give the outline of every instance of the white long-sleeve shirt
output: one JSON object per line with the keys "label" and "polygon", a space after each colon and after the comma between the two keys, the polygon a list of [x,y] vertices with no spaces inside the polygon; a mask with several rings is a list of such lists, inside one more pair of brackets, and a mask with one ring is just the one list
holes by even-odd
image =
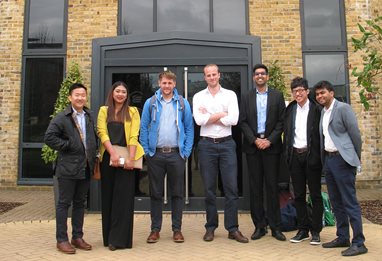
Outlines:
{"label": "white long-sleeve shirt", "polygon": [[[193,98],[193,114],[195,121],[197,125],[201,126],[200,135],[201,136],[213,138],[220,138],[232,135],[231,126],[235,126],[238,122],[239,112],[237,97],[234,91],[223,88],[220,85],[220,90],[213,96],[207,88],[195,94]],[[220,119],[221,124],[211,123],[213,124],[207,124],[211,114],[217,113],[219,112],[227,112],[228,115]],[[202,113],[199,109],[204,107],[207,113]]]}

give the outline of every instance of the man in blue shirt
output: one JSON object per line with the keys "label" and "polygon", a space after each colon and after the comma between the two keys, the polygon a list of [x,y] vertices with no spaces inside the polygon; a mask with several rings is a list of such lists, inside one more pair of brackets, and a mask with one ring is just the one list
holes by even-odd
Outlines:
{"label": "man in blue shirt", "polygon": [[[272,236],[281,241],[287,240],[280,229],[281,222],[279,201],[278,184],[278,179],[280,156],[282,149],[281,134],[283,130],[283,122],[285,106],[285,102],[282,93],[275,89],[268,87],[267,82],[269,80],[268,69],[264,64],[256,64],[253,69],[253,77],[256,87],[245,94],[242,98],[239,119],[239,123],[244,136],[242,150],[246,153],[250,191],[250,200],[251,218],[256,228],[251,237],[252,241],[259,239],[267,233],[266,227],[268,223],[272,231]],[[266,209],[264,205],[264,189],[267,204]]]}
{"label": "man in blue shirt", "polygon": [[140,133],[140,142],[144,149],[148,169],[151,204],[151,233],[147,239],[147,243],[156,243],[160,237],[159,233],[161,229],[162,221],[162,200],[164,185],[164,180],[166,173],[168,178],[171,197],[173,241],[179,243],[185,242],[181,232],[183,205],[185,161],[191,153],[193,144],[194,131],[192,113],[188,101],[179,95],[176,89],[176,75],[168,70],[159,74],[159,83],[160,89],[155,92],[154,96],[146,100],[142,113]]}

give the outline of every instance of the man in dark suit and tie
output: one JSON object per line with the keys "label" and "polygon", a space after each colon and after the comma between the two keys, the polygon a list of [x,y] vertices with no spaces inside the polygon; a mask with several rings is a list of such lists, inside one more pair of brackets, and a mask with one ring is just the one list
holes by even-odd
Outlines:
{"label": "man in dark suit and tie", "polygon": [[[264,64],[256,64],[253,69],[253,77],[256,87],[244,95],[242,99],[239,117],[239,123],[244,136],[242,149],[246,154],[250,191],[250,200],[251,218],[256,228],[251,237],[252,240],[257,240],[264,236],[267,232],[266,228],[268,223],[272,231],[272,236],[281,241],[287,240],[280,229],[281,220],[280,213],[278,185],[278,179],[280,156],[282,149],[281,134],[283,130],[283,122],[285,106],[285,102],[282,93],[275,89],[268,87],[267,82],[269,80],[268,69]],[[264,198],[264,185],[266,193],[265,195],[267,204],[265,213]]]}
{"label": "man in dark suit and tie", "polygon": [[[356,195],[355,182],[357,169],[360,165],[362,141],[355,114],[349,104],[337,101],[334,97],[334,90],[332,84],[327,81],[321,81],[316,84],[314,88],[317,100],[324,108],[321,113],[320,128],[321,156],[323,163],[323,170],[326,176],[326,180],[328,192],[336,219],[337,238],[330,242],[322,244],[324,248],[349,247],[340,253],[344,256],[352,256],[367,253],[368,249],[364,245],[365,238],[363,232],[361,214],[361,210]],[[353,238],[350,245],[349,222],[353,230]]]}

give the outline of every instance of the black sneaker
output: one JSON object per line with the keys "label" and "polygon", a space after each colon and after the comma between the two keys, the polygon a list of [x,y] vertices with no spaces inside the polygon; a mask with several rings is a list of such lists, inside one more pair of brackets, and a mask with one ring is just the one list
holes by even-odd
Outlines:
{"label": "black sneaker", "polygon": [[312,237],[310,243],[312,245],[319,245],[321,244],[320,237],[319,233],[315,232],[311,232]]}
{"label": "black sneaker", "polygon": [[290,240],[290,242],[295,243],[299,243],[305,240],[309,239],[309,235],[307,231],[303,230],[299,230],[297,234],[295,235],[297,236],[292,237]]}

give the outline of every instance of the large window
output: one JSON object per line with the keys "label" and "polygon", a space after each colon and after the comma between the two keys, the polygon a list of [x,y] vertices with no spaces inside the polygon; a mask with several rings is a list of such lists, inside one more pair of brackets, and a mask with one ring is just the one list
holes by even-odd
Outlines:
{"label": "large window", "polygon": [[31,0],[30,2],[29,23],[27,39],[28,43],[28,48],[63,48],[64,28],[64,7],[65,1],[59,0]]}
{"label": "large window", "polygon": [[53,113],[54,105],[57,95],[58,89],[63,78],[63,72],[64,58],[27,58],[25,62],[25,78],[24,99],[23,132],[23,142],[34,142],[43,143],[45,131],[48,125],[50,120],[49,116]]}
{"label": "large window", "polygon": [[153,0],[143,0],[139,1],[133,0],[120,0],[119,10],[120,14],[119,31],[120,34],[133,34],[154,32],[177,31],[208,32],[215,32],[229,34],[247,34],[248,30],[248,17],[247,12],[248,0]]}
{"label": "large window", "polygon": [[44,163],[41,158],[41,149],[43,145],[44,135],[50,120],[50,116],[53,112],[54,104],[62,81],[64,76],[66,44],[67,0],[27,0],[25,10],[24,40],[23,57],[23,83],[21,121],[19,180],[19,184],[47,184],[51,183],[52,173],[52,166]]}
{"label": "large window", "polygon": [[342,101],[349,102],[348,80],[347,59],[347,52],[345,28],[344,5],[343,0],[336,1],[330,0],[301,0],[302,45],[304,68],[304,74],[308,81],[311,88],[319,81],[324,80],[328,80],[334,85],[336,98]]}

